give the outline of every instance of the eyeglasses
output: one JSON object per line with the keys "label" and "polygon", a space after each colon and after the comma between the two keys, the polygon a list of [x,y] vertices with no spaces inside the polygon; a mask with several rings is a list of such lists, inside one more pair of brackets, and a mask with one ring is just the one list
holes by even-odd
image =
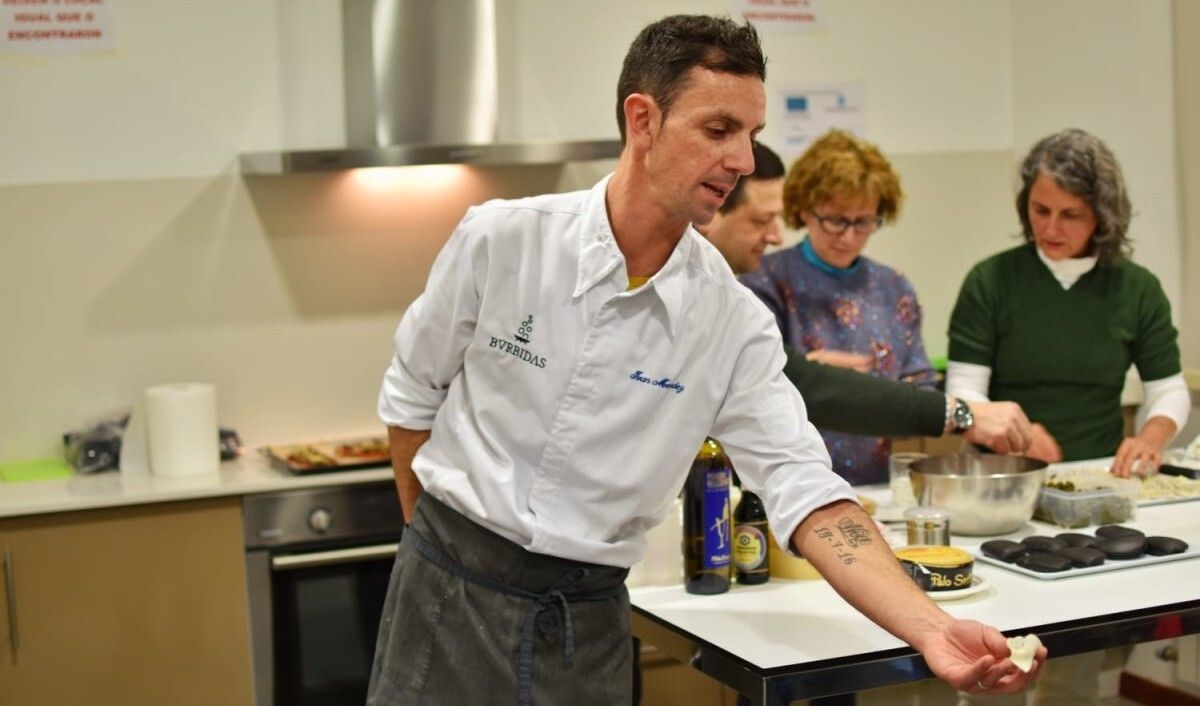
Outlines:
{"label": "eyeglasses", "polygon": [[868,235],[874,232],[882,225],[883,219],[879,217],[867,217],[851,220],[839,216],[829,217],[814,213],[815,217],[826,232],[835,235],[844,234],[851,226],[859,235]]}

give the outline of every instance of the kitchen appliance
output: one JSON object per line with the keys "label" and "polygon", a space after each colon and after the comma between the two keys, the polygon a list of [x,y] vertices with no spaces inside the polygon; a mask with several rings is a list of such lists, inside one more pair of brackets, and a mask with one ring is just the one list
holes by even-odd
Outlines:
{"label": "kitchen appliance", "polygon": [[[268,174],[406,165],[460,163],[488,165],[507,164],[541,164],[618,157],[620,140],[530,140],[516,130],[523,82],[514,73],[517,49],[515,21],[516,9],[512,0],[342,0],[342,42],[346,145],[328,149],[248,153],[240,156],[242,174]],[[538,45],[537,37],[525,37],[521,45]]]}
{"label": "kitchen appliance", "polygon": [[403,529],[402,513],[393,481],[303,489],[248,496],[242,501],[256,706],[332,706],[364,703],[380,616],[394,559]]}

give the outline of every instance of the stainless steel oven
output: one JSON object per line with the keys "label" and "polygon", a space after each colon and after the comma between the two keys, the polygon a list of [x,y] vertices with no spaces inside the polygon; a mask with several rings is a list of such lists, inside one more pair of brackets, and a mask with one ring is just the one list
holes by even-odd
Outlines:
{"label": "stainless steel oven", "polygon": [[403,523],[395,485],[389,481],[337,486],[246,496],[243,505],[256,706],[363,705],[381,611]]}

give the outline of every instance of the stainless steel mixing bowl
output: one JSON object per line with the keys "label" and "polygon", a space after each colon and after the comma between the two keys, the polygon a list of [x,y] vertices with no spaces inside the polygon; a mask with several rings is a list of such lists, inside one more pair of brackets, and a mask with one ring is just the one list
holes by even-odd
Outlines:
{"label": "stainless steel mixing bowl", "polygon": [[919,504],[944,508],[951,512],[950,529],[952,534],[978,536],[1006,534],[1016,531],[1031,519],[1044,478],[1047,463],[1027,457],[986,454],[961,453],[921,459],[910,464],[910,475],[915,495]]}

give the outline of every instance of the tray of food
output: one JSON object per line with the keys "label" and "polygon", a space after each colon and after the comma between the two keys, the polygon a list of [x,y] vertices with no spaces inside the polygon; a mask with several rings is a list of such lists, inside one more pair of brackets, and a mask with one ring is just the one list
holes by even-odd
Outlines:
{"label": "tray of food", "polygon": [[261,449],[275,467],[295,474],[348,470],[385,466],[391,463],[387,438],[380,436],[367,437],[341,440],[267,446]]}
{"label": "tray of food", "polygon": [[1138,530],[1120,525],[1106,525],[1097,528],[1094,534],[1066,532],[1051,536],[1035,535],[1024,538],[1019,542],[1001,539],[985,541],[975,555],[980,561],[1039,579],[1050,580],[1200,557],[1200,547],[1192,546],[1178,538],[1159,536],[1147,536]]}
{"label": "tray of food", "polygon": [[1176,473],[1167,465],[1162,472],[1142,477],[1118,478],[1109,473],[1108,467],[1099,465],[1065,464],[1048,470],[1035,515],[1037,519],[1070,528],[1091,525],[1123,522],[1134,516],[1134,505],[1139,507],[1200,500],[1200,480]]}

